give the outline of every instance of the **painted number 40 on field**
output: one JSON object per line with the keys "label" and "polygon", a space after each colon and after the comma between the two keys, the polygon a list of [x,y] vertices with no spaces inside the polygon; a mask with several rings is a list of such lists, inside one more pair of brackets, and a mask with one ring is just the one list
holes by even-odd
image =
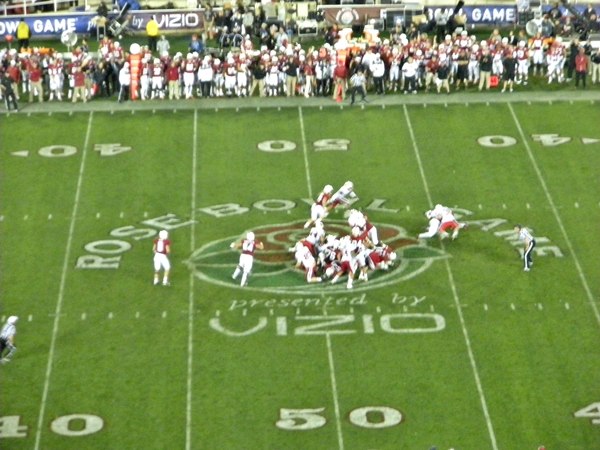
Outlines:
{"label": "painted number 40 on field", "polygon": [[[354,425],[362,428],[375,429],[381,429],[395,426],[401,423],[403,417],[401,412],[396,409],[385,406],[367,406],[354,409],[349,414],[348,419]],[[279,429],[294,431],[303,431],[317,429],[326,425],[327,419],[324,417],[325,407],[320,408],[306,409],[295,409],[281,408],[279,419],[275,424]]]}
{"label": "painted number 40 on field", "polygon": [[[61,145],[52,145],[43,147],[38,150],[38,155],[47,158],[64,158],[77,154],[78,150],[75,146],[59,144]],[[115,156],[132,150],[132,148],[118,143],[104,143],[100,144],[94,144],[94,150],[102,157]],[[12,152],[12,156],[25,157],[29,156],[29,150],[18,151]]]}
{"label": "painted number 40 on field", "polygon": [[575,412],[574,416],[578,418],[584,418],[591,419],[591,423],[595,425],[600,425],[600,402],[594,402]]}

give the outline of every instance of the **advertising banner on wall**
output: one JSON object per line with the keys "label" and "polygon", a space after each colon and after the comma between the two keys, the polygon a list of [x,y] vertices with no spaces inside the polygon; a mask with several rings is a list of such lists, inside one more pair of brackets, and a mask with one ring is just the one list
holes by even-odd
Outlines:
{"label": "advertising banner on wall", "polygon": [[[162,32],[190,32],[199,31],[204,25],[204,14],[202,10],[154,10],[152,11],[130,11],[126,16],[129,30],[134,33],[145,32],[145,26],[154,14]],[[72,13],[65,13],[23,16],[31,31],[33,37],[57,37],[67,30],[73,30],[78,34],[90,34],[95,33],[96,27],[95,13]],[[14,35],[22,16],[2,16],[0,20],[0,38],[8,34]]]}
{"label": "advertising banner on wall", "polygon": [[[376,6],[372,5],[363,6],[357,5],[344,5],[342,6],[323,6],[319,8],[323,10],[325,19],[329,22],[347,26],[367,23],[369,19],[374,19],[385,18],[387,10],[398,12],[405,11],[410,12],[400,5],[380,5]],[[517,18],[516,7],[514,3],[509,5],[472,5],[463,7],[462,12],[467,16],[467,24],[474,25],[507,25],[515,23]],[[433,15],[439,10],[446,10],[451,14],[455,5],[449,6],[430,7],[429,9]]]}

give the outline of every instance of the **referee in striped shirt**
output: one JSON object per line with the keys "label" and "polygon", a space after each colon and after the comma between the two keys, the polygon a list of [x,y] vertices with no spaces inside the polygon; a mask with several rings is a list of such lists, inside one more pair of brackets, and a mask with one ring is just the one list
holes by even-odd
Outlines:
{"label": "referee in striped shirt", "polygon": [[533,250],[536,246],[536,242],[534,238],[530,232],[526,228],[519,224],[514,226],[515,233],[518,233],[518,239],[524,242],[524,247],[523,257],[524,267],[524,271],[530,271],[530,269],[533,264],[532,256]]}
{"label": "referee in striped shirt", "polygon": [[[18,320],[18,316],[10,316],[7,320],[5,324],[2,328],[0,332],[0,363],[5,363],[9,362],[16,351],[16,348],[14,344],[14,337],[16,333],[16,329],[15,325]],[[3,356],[6,350],[9,350],[5,357]]]}

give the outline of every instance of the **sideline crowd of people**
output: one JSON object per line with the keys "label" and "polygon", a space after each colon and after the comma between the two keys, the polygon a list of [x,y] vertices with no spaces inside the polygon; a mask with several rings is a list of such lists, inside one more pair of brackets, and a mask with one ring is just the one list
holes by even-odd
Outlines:
{"label": "sideline crowd of people", "polygon": [[[139,66],[132,68],[129,53],[119,42],[106,36],[99,42],[98,51],[91,51],[85,42],[66,55],[59,52],[43,52],[33,47],[20,52],[13,49],[0,49],[1,93],[8,102],[12,91],[17,101],[23,96],[30,101],[86,101],[96,98],[117,97],[121,102],[131,97],[130,87],[137,89],[134,97],[141,99],[186,99],[215,97],[278,96],[328,96],[343,102],[347,92],[365,97],[366,92],[382,95],[392,92],[411,94],[428,91],[449,93],[456,90],[471,88],[485,91],[496,86],[503,92],[510,92],[519,84],[527,84],[531,77],[543,77],[549,83],[564,83],[574,79],[585,88],[588,73],[593,84],[600,82],[600,49],[593,49],[579,42],[578,38],[566,39],[559,36],[545,36],[542,29],[533,37],[527,36],[524,30],[504,35],[496,28],[487,39],[480,39],[464,30],[459,30],[440,39],[418,31],[395,28],[386,39],[352,40],[348,30],[330,27],[321,46],[306,48],[291,39],[284,27],[263,24],[254,38],[247,34],[217,49],[206,48],[198,35],[193,36],[187,53],[172,53],[167,39],[163,35],[157,41],[155,50],[142,45]],[[138,73],[137,83],[132,83],[132,74]],[[358,72],[358,81],[350,81]]]}

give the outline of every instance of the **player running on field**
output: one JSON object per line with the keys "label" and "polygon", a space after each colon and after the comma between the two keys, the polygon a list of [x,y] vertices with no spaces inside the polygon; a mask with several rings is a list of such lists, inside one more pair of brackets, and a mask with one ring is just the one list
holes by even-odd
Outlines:
{"label": "player running on field", "polygon": [[265,245],[260,241],[255,240],[255,234],[251,231],[246,234],[246,238],[240,241],[234,242],[230,244],[230,248],[235,249],[241,249],[238,265],[231,277],[236,280],[240,273],[242,274],[240,285],[242,287],[247,285],[249,276],[253,265],[254,254],[256,249],[263,250]]}
{"label": "player running on field", "polygon": [[165,230],[161,230],[157,239],[153,240],[154,264],[154,285],[158,285],[160,278],[160,271],[163,270],[163,275],[162,284],[165,286],[169,285],[169,276],[171,265],[168,257],[171,251],[171,243],[168,237],[168,232]]}

